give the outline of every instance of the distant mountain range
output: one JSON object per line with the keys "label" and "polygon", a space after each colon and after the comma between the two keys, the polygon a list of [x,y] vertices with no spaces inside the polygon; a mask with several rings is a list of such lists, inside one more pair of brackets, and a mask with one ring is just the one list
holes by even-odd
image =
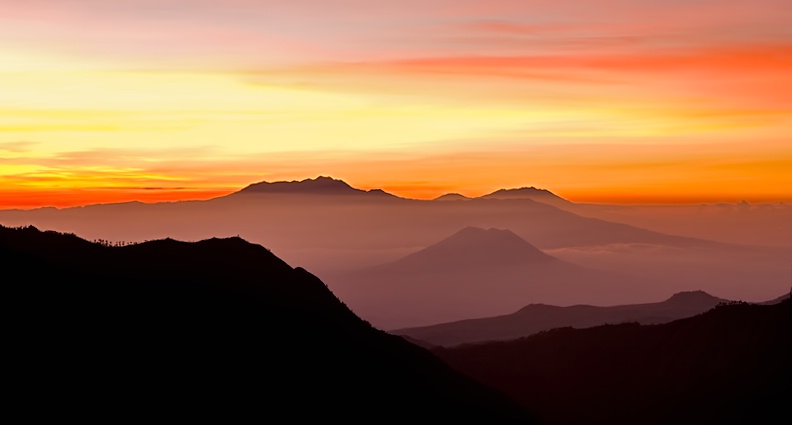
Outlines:
{"label": "distant mountain range", "polygon": [[265,248],[236,237],[188,242],[166,239],[124,246],[93,243],[69,234],[0,226],[0,259],[4,273],[3,289],[6,321],[3,350],[9,367],[3,382],[11,392],[5,399],[9,409],[33,418],[146,418],[261,421],[365,423],[425,421],[532,424],[532,417],[507,398],[457,373],[425,350],[370,326],[351,312],[318,278],[301,268],[292,268]]}
{"label": "distant mountain range", "polygon": [[[525,197],[498,199],[477,198],[467,202],[435,202],[400,198],[379,190],[362,190],[353,188],[343,181],[322,176],[301,181],[256,183],[230,195],[205,201],[189,201],[146,204],[137,202],[57,209],[49,208],[30,210],[0,210],[0,223],[11,226],[32,225],[109,240],[136,241],[173,237],[188,240],[198,240],[224,234],[245,236],[247,240],[260,241],[278,249],[331,248],[354,249],[375,246],[426,246],[453,232],[468,226],[507,228],[542,248],[629,243],[656,244],[683,247],[712,247],[723,246],[705,240],[667,235],[621,224],[583,217]],[[548,193],[530,188],[529,192]],[[516,189],[518,195],[526,192],[522,189]]]}
{"label": "distant mountain range", "polygon": [[725,304],[698,315],[664,324],[646,325],[631,323],[598,326],[584,329],[560,328],[511,341],[461,345],[454,348],[437,348],[433,351],[460,371],[510,395],[537,413],[545,424],[589,425],[742,424],[781,424],[790,422],[789,396],[792,392],[792,335],[790,329],[792,302],[788,298],[780,303],[769,305],[741,303]]}
{"label": "distant mountain range", "polygon": [[690,291],[675,294],[663,302],[612,306],[575,305],[564,307],[542,304],[531,304],[511,314],[492,317],[465,320],[422,327],[392,330],[391,333],[408,337],[412,340],[442,346],[452,346],[467,343],[515,339],[555,328],[567,327],[584,328],[607,324],[616,324],[630,322],[645,324],[655,324],[664,323],[702,313],[728,300],[716,297],[701,291]]}
{"label": "distant mountain range", "polygon": [[[316,178],[287,182],[258,182],[231,195],[203,201],[165,202],[150,204],[136,202],[58,209],[0,210],[0,224],[8,226],[33,226],[75,234],[87,239],[133,242],[171,238],[188,241],[198,241],[215,237],[239,237],[254,243],[265,244],[286,262],[306,267],[322,277],[334,291],[338,281],[329,277],[395,261],[434,244],[466,227],[507,229],[544,252],[566,262],[623,275],[641,276],[641,280],[655,282],[656,291],[627,299],[621,292],[597,292],[597,300],[581,300],[575,292],[565,299],[519,300],[507,310],[477,312],[484,316],[508,313],[530,302],[544,302],[559,305],[582,303],[609,305],[644,302],[679,291],[697,288],[730,298],[754,300],[775,295],[788,284],[788,251],[720,243],[702,239],[658,232],[605,220],[559,208],[565,201],[552,205],[535,199],[556,199],[555,195],[538,188],[507,189],[464,202],[405,199],[376,190],[359,190],[340,180],[321,176]],[[455,320],[447,316],[439,321]]]}
{"label": "distant mountain range", "polygon": [[653,291],[651,281],[632,276],[580,267],[546,254],[509,230],[467,227],[442,240],[393,262],[345,274],[326,276],[328,284],[333,286],[335,292],[355,311],[380,328],[393,329],[412,325],[431,324],[475,317],[489,316],[515,310],[529,302],[561,302],[565,301],[598,303],[621,297],[628,300]]}
{"label": "distant mountain range", "polygon": [[[344,181],[327,176],[317,176],[319,177],[300,180],[268,182],[264,181],[252,184],[231,195],[240,194],[293,194],[302,195],[306,194],[319,195],[360,195],[364,194],[397,197],[380,189],[363,190],[354,188]],[[556,202],[571,203],[545,189],[541,189],[533,187],[524,187],[512,189],[502,189],[473,199],[457,193],[451,193],[440,196],[434,200],[500,199],[531,199],[539,202],[552,203]]]}

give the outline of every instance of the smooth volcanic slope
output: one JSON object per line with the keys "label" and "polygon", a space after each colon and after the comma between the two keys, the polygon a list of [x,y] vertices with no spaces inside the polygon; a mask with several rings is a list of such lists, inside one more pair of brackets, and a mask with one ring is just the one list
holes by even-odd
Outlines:
{"label": "smooth volcanic slope", "polygon": [[353,423],[463,420],[492,423],[532,423],[532,419],[508,399],[460,375],[422,348],[376,329],[354,315],[319,279],[301,268],[292,268],[263,247],[238,238],[212,239],[191,243],[167,239],[117,247],[88,242],[76,236],[34,229],[0,227],[0,253],[5,277],[3,287],[8,327],[5,343],[8,364],[13,366],[5,381],[15,395],[6,401],[32,418],[55,414],[59,417],[146,417],[277,420]]}
{"label": "smooth volcanic slope", "polygon": [[432,245],[393,262],[346,274],[327,276],[326,280],[334,290],[357,314],[381,328],[387,330],[413,326],[426,325],[471,318],[491,316],[513,311],[531,302],[564,303],[603,302],[617,298],[630,299],[653,291],[651,281],[620,274],[585,268],[560,260],[544,253],[509,230],[467,227]]}
{"label": "smooth volcanic slope", "polygon": [[530,304],[511,314],[477,319],[472,319],[421,327],[392,330],[390,333],[403,336],[435,346],[451,346],[469,343],[509,340],[528,336],[539,332],[562,327],[584,328],[607,324],[634,322],[642,324],[659,324],[700,314],[728,300],[716,297],[701,291],[689,291],[675,294],[663,302],[610,306],[577,305],[564,307],[542,304]]}
{"label": "smooth volcanic slope", "polygon": [[789,398],[792,388],[792,301],[787,299],[775,305],[739,303],[722,305],[694,317],[656,325],[625,324],[600,326],[584,329],[560,328],[512,341],[462,345],[454,348],[436,348],[434,352],[458,369],[483,382],[504,391],[534,410],[546,424],[625,424],[780,424],[790,422]]}

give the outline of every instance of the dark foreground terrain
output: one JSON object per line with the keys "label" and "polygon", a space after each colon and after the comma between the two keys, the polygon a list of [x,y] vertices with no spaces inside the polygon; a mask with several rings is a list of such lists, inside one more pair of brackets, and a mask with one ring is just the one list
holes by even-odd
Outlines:
{"label": "dark foreground terrain", "polygon": [[14,229],[0,226],[0,261],[7,321],[5,341],[7,405],[29,419],[56,418],[115,420],[133,418],[276,421],[283,424],[322,420],[338,423],[397,423],[434,421],[476,423],[534,423],[533,418],[509,399],[461,375],[424,349],[376,329],[353,314],[319,279],[301,268],[292,268],[263,247],[238,238],[212,239],[189,243],[167,239],[116,247],[89,242],[73,235],[40,231],[32,227]]}
{"label": "dark foreground terrain", "polygon": [[572,424],[790,424],[789,398],[792,390],[792,302],[787,298],[777,304],[760,305],[737,302],[722,304],[702,314],[664,324],[646,325],[631,323],[599,326],[585,329],[559,328],[512,341],[462,345],[455,348],[436,348],[435,353],[455,367],[482,382],[502,390],[535,411],[545,423]]}

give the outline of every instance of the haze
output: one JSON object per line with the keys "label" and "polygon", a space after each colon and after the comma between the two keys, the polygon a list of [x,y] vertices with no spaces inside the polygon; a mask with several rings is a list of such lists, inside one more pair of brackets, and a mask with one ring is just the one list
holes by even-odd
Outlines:
{"label": "haze", "polygon": [[[255,183],[230,195],[204,201],[103,204],[62,209],[0,210],[0,223],[7,226],[35,226],[117,244],[167,238],[194,241],[216,237],[238,236],[264,246],[291,265],[304,267],[318,275],[354,312],[384,330],[511,313],[531,303],[559,305],[589,304],[606,305],[655,302],[681,291],[701,290],[726,299],[760,302],[785,294],[789,287],[791,246],[783,236],[792,234],[792,209],[785,204],[675,207],[676,214],[668,214],[663,221],[630,206],[575,204],[537,188],[515,188],[472,199],[417,200],[398,197],[380,190],[360,190],[328,176],[296,181]],[[655,221],[657,226],[640,227],[598,217],[621,213],[628,219]],[[692,223],[697,223],[698,232],[684,231]],[[702,238],[700,234],[716,234],[718,239]]]}

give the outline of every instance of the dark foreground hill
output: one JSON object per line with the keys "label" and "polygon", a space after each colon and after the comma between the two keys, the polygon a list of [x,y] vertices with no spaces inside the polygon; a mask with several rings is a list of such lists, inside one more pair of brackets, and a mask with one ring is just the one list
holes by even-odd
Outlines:
{"label": "dark foreground hill", "polygon": [[452,346],[467,343],[516,339],[555,328],[565,327],[584,328],[607,324],[634,322],[645,324],[655,324],[664,323],[702,313],[727,300],[716,297],[702,291],[688,291],[678,293],[661,302],[610,306],[575,305],[566,307],[542,304],[530,304],[511,314],[477,319],[470,319],[422,327],[398,329],[389,332],[433,345]]}
{"label": "dark foreground hill", "polygon": [[32,227],[12,229],[0,226],[0,261],[7,321],[4,342],[7,370],[3,382],[12,395],[5,401],[31,419],[54,415],[60,418],[148,418],[229,420],[237,418],[295,423],[318,420],[340,423],[393,423],[472,420],[481,423],[533,423],[531,418],[507,398],[464,377],[425,350],[370,326],[352,313],[315,276],[300,268],[292,268],[263,247],[237,238],[206,240],[190,243],[166,239],[119,247],[102,246],[71,235],[40,231]]}
{"label": "dark foreground hill", "polygon": [[772,424],[790,423],[789,396],[792,392],[792,302],[788,299],[775,305],[759,305],[743,303],[724,304],[697,316],[659,325],[619,324],[582,329],[560,328],[513,341],[464,345],[449,349],[437,348],[436,353],[459,370],[512,396],[533,409],[547,423],[570,424]]}

